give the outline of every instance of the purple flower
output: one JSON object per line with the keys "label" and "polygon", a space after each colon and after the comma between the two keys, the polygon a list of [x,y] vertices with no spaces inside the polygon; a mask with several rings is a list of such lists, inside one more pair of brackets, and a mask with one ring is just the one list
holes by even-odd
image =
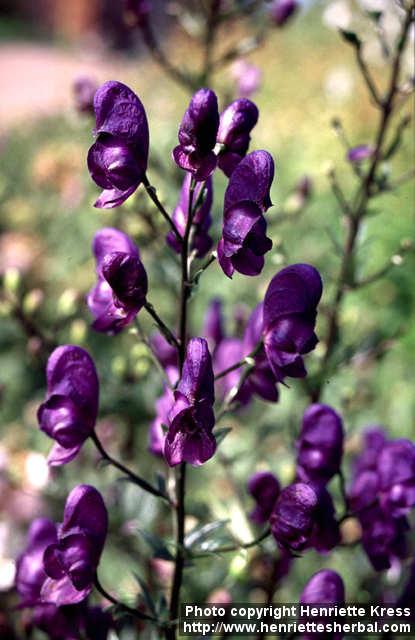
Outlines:
{"label": "purple flower", "polygon": [[134,192],[143,180],[147,168],[149,145],[149,134],[147,118],[141,101],[129,87],[117,81],[109,81],[102,85],[95,94],[94,105],[96,120],[96,126],[95,133],[97,137],[88,154],[88,167],[92,178],[103,191],[94,205],[99,208],[111,208],[119,206]]}
{"label": "purple flower", "polygon": [[30,607],[39,603],[40,599],[40,594],[43,583],[47,577],[43,565],[43,555],[46,547],[57,541],[57,527],[53,522],[45,518],[38,518],[32,522],[28,534],[28,540],[26,548],[18,558],[16,566],[16,577],[15,579],[16,589],[21,599],[21,606]]}
{"label": "purple flower", "polygon": [[373,148],[369,145],[363,144],[365,145],[359,145],[350,149],[347,153],[346,159],[352,163],[359,163],[371,157],[374,152]]}
{"label": "purple flower", "polygon": [[113,335],[117,333],[133,321],[137,314],[145,303],[148,285],[146,272],[141,262],[138,249],[130,238],[122,232],[113,228],[103,228],[95,234],[92,247],[96,260],[97,283],[90,291],[87,297],[87,304],[95,319],[92,326],[96,331],[108,333]]}
{"label": "purple flower", "polygon": [[168,414],[174,402],[174,396],[172,390],[166,385],[163,393],[161,397],[157,399],[155,404],[156,408],[156,416],[151,424],[149,432],[149,451],[155,455],[159,456],[163,456],[166,432],[162,425],[167,427],[168,423]]}
{"label": "purple flower", "polygon": [[55,466],[68,463],[76,456],[85,441],[93,432],[98,412],[99,384],[95,366],[89,354],[82,348],[72,345],[65,345],[55,349],[48,359],[46,372],[47,384],[47,393],[45,402],[39,407],[37,416],[40,427],[55,443],[48,457],[48,463]]}
{"label": "purple flower", "polygon": [[395,518],[385,512],[377,505],[364,509],[359,515],[359,519],[362,530],[362,545],[373,567],[377,571],[382,571],[390,568],[395,558],[406,558],[408,551],[406,540],[406,533],[409,529],[408,520],[404,517]]}
{"label": "purple flower", "polygon": [[247,155],[237,166],[232,174],[225,194],[224,205],[224,218],[222,236],[218,245],[218,259],[224,273],[231,278],[235,270],[246,275],[256,276],[262,271],[264,264],[264,254],[272,248],[272,241],[266,237],[266,222],[263,214],[271,205],[270,190],[274,174],[274,166],[273,159],[267,151],[254,151]]}
{"label": "purple flower", "polygon": [[297,378],[307,376],[302,356],[315,348],[318,340],[314,332],[317,311],[316,307],[322,295],[322,282],[318,271],[310,265],[304,264],[295,264],[281,270],[272,280],[265,295],[263,313],[263,330],[265,351],[271,367],[278,381],[282,381],[287,376]]}
{"label": "purple flower", "polygon": [[344,432],[341,418],[331,407],[321,404],[313,404],[308,407],[303,416],[302,428],[297,444],[297,477],[302,481],[312,481],[325,484],[339,471],[342,457]]}
{"label": "purple flower", "polygon": [[[240,361],[244,358],[243,343],[239,338],[224,338],[218,345],[214,351],[213,362],[215,376],[226,369],[231,365]],[[239,367],[220,378],[216,381],[219,398],[224,399],[230,392],[234,392],[239,385],[241,376],[243,372],[243,368]],[[233,398],[233,400],[243,405],[247,404],[251,398],[252,394],[245,382]]]}
{"label": "purple flower", "polygon": [[[191,251],[195,251],[198,258],[202,258],[209,251],[212,246],[213,241],[208,234],[212,221],[211,212],[213,196],[212,178],[208,177],[205,183],[199,182],[194,190],[193,203],[196,207],[193,217],[193,222],[192,239],[190,245]],[[173,212],[172,218],[182,238],[184,237],[185,231],[187,225],[189,208],[189,190],[192,178],[190,173],[187,173],[184,178],[180,194],[179,202]],[[170,231],[166,238],[167,243],[176,253],[180,253],[181,249],[181,243],[176,236],[173,231]]]}
{"label": "purple flower", "polygon": [[381,451],[387,440],[385,432],[382,427],[374,426],[369,428],[364,432],[363,439],[363,450],[354,463],[354,469],[356,474],[365,471],[376,471],[379,456]]}
{"label": "purple flower", "polygon": [[269,519],[274,507],[280,491],[280,485],[278,479],[270,472],[257,472],[248,480],[248,491],[255,501],[257,505],[249,515],[250,519],[257,524],[263,524]]}
{"label": "purple flower", "polygon": [[250,141],[250,133],[257,122],[259,113],[258,109],[254,103],[247,99],[238,99],[231,103],[221,114],[217,138],[217,142],[224,146],[223,151],[219,154],[218,165],[229,178],[241,160],[246,154]]}
{"label": "purple flower", "polygon": [[379,487],[379,480],[377,472],[369,469],[360,471],[355,477],[351,485],[348,489],[348,499],[351,510],[357,514],[363,510],[377,502]]}
{"label": "purple flower", "polygon": [[288,486],[282,490],[277,500],[270,518],[270,524],[272,533],[279,546],[288,551],[300,551],[304,549],[309,545],[315,521],[315,515],[318,504],[318,496],[315,490],[311,486],[304,483],[297,482]]}
{"label": "purple flower", "polygon": [[210,302],[205,315],[203,327],[203,334],[208,341],[209,348],[213,353],[215,349],[225,337],[223,312],[221,299],[215,298]]}
{"label": "purple flower", "polygon": [[324,554],[329,552],[339,544],[341,538],[339,525],[336,519],[336,515],[332,497],[325,487],[316,485],[312,485],[316,492],[318,499],[318,503],[314,515],[314,523],[311,538],[310,536],[309,546],[314,548],[320,553]]}
{"label": "purple flower", "polygon": [[63,522],[60,526],[58,532],[58,540],[47,547],[44,553],[44,568],[48,577],[43,584],[41,591],[41,595],[43,602],[56,604],[57,606],[75,604],[85,599],[91,591],[99,561],[105,541],[108,525],[108,516],[106,508],[100,493],[92,487],[87,485],[79,485],[72,490],[68,497],[65,505]]}
{"label": "purple flower", "polygon": [[385,444],[381,450],[378,459],[377,465],[379,481],[380,501],[381,505],[385,512],[394,517],[405,515],[415,506],[415,444],[408,440],[402,439],[398,439]]}
{"label": "purple flower", "polygon": [[238,97],[243,98],[248,98],[256,92],[260,86],[262,77],[262,72],[260,68],[250,63],[243,59],[238,59],[232,66],[231,73],[236,82],[237,86]]}
{"label": "purple flower", "polygon": [[178,134],[179,144],[173,151],[173,159],[179,167],[191,173],[195,181],[204,181],[209,177],[216,167],[217,163],[217,158],[213,151],[216,143],[216,139],[219,123],[219,118],[217,98],[214,92],[209,89],[204,88],[197,91],[192,98],[182,120]]}
{"label": "purple flower", "polygon": [[169,424],[169,429],[166,437],[164,453],[167,462],[171,467],[183,462],[187,462],[195,466],[201,465],[214,455],[216,448],[216,441],[212,432],[215,422],[213,409],[214,397],[214,383],[212,363],[206,340],[202,338],[194,338],[189,341],[181,379],[174,393],[174,403],[168,416]]}
{"label": "purple flower", "polygon": [[88,76],[79,76],[73,83],[73,92],[75,107],[78,112],[92,114],[94,113],[94,97],[98,87],[98,85],[95,80]]}
{"label": "purple flower", "polygon": [[[345,592],[343,580],[335,571],[328,569],[323,569],[314,574],[307,582],[300,596],[300,604],[305,605],[343,605],[345,602]],[[338,633],[328,634],[325,632],[313,632],[302,635],[303,640],[311,640],[317,638],[327,638],[329,637],[333,640],[341,640],[343,634]],[[316,619],[316,622],[323,622],[323,619]]]}
{"label": "purple flower", "polygon": [[[58,607],[53,604],[41,604],[35,606],[31,612],[30,621],[29,634],[32,626],[41,630],[52,640],[66,640],[80,637],[80,628],[83,612],[80,605],[75,605],[62,607]],[[92,640],[91,636],[86,636]]]}
{"label": "purple flower", "polygon": [[168,379],[173,386],[176,383],[179,377],[178,358],[177,349],[167,341],[165,337],[160,333],[154,333],[150,339],[150,344],[153,352],[159,362],[165,371]]}
{"label": "purple flower", "polygon": [[276,25],[276,26],[281,27],[292,17],[298,8],[299,5],[297,0],[274,0],[270,8],[270,12],[271,18]]}

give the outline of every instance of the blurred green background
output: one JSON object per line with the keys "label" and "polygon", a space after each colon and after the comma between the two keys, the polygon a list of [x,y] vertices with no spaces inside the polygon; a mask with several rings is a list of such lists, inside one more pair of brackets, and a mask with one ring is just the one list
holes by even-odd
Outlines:
{"label": "blurred green background", "polygon": [[[145,105],[150,126],[151,144],[149,176],[169,210],[176,202],[181,176],[171,159],[179,122],[190,97],[161,72],[131,36],[125,52],[115,46],[124,40],[101,19],[100,28],[54,29],[3,13],[0,70],[5,88],[0,114],[0,270],[3,280],[0,333],[0,589],[9,597],[15,556],[23,546],[27,525],[35,515],[46,514],[59,520],[66,493],[79,481],[92,483],[103,491],[111,511],[111,532],[102,563],[102,582],[132,603],[138,588],[131,571],[132,565],[157,590],[163,591],[169,566],[155,567],[149,562],[150,550],[138,529],[149,529],[161,536],[172,536],[168,514],[138,488],[116,481],[117,473],[100,465],[92,445],[87,443],[77,460],[48,474],[44,461],[51,443],[37,428],[36,411],[45,390],[44,355],[36,338],[29,338],[13,315],[7,295],[17,296],[30,319],[57,343],[74,342],[87,348],[94,357],[101,381],[100,434],[110,450],[148,477],[166,470],[164,463],[147,453],[147,433],[162,380],[144,345],[128,329],[115,338],[93,333],[83,297],[94,282],[94,263],[90,248],[93,235],[101,226],[117,226],[136,238],[149,276],[151,301],[172,327],[177,317],[178,261],[164,243],[165,227],[141,189],[123,207],[109,212],[92,208],[98,192],[86,169],[86,153],[92,141],[93,119],[74,111],[70,85],[77,75],[90,74],[99,82],[115,78],[133,87]],[[266,215],[274,244],[261,277],[227,279],[215,264],[207,270],[191,303],[192,333],[198,336],[209,300],[216,295],[224,300],[229,334],[233,329],[233,313],[238,304],[250,311],[263,296],[269,280],[285,263],[310,262],[321,271],[325,285],[317,333],[323,342],[305,361],[312,376],[324,351],[325,315],[339,266],[339,249],[345,233],[341,213],[331,192],[327,174],[334,166],[347,194],[356,184],[342,145],[330,122],[339,117],[352,145],[372,143],[378,116],[369,101],[351,51],[334,29],[346,9],[369,43],[376,41],[372,23],[364,15],[362,4],[319,2],[306,7],[285,29],[272,29],[264,46],[248,58],[263,71],[261,87],[253,97],[261,112],[252,136],[251,149],[266,148],[275,158],[277,172],[271,196],[275,205]],[[337,368],[325,384],[322,400],[343,414],[347,436],[346,476],[350,457],[359,447],[359,434],[367,424],[383,424],[393,436],[414,438],[414,255],[410,250],[401,255],[401,243],[414,239],[414,184],[409,182],[373,201],[373,214],[365,222],[357,257],[357,273],[366,278],[392,259],[396,264],[381,281],[347,295],[341,314],[342,346]],[[245,517],[252,504],[245,491],[246,480],[255,470],[272,469],[284,483],[292,479],[294,456],[292,445],[308,402],[301,382],[293,380],[276,405],[256,401],[250,409],[222,419],[220,426],[233,428],[220,448],[221,456],[189,474],[188,526],[229,517],[231,531],[245,541],[256,535]],[[349,601],[375,599],[381,592],[399,590],[403,572],[397,567],[378,579],[360,548],[351,547],[322,558],[313,552],[294,562],[292,572],[275,595],[275,602],[295,602],[307,578],[320,567],[333,567],[343,576]],[[258,551],[207,560],[186,572],[184,597],[203,602],[215,588],[226,586],[236,601],[264,599],[255,577]],[[177,61],[189,62],[199,54],[189,36],[170,18],[166,22],[157,14],[163,47]],[[407,131],[398,154],[386,169],[397,179],[413,162],[413,135]],[[212,84],[222,103],[235,95],[235,82],[228,66],[215,74]],[[298,213],[291,193],[303,174],[313,180],[312,200]],[[217,239],[220,229],[225,178],[216,174],[213,236]],[[366,50],[380,85],[387,71],[374,46]],[[237,41],[247,30],[242,23],[232,37]],[[275,555],[275,544],[269,540],[263,548]],[[148,332],[154,330],[147,318],[139,318]],[[350,525],[345,537],[358,535]],[[151,216],[157,233],[145,219]]]}

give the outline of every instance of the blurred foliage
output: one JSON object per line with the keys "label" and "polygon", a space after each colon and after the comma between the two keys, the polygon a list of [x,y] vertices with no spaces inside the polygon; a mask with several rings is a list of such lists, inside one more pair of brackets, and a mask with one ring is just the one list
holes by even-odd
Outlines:
{"label": "blurred foliage", "polygon": [[[34,323],[55,343],[74,342],[86,347],[94,357],[101,381],[100,435],[110,449],[150,478],[157,472],[166,473],[165,464],[147,453],[147,430],[153,415],[154,400],[161,390],[161,375],[133,330],[112,338],[92,332],[83,298],[95,279],[90,246],[94,232],[102,226],[115,225],[135,237],[150,279],[149,299],[172,327],[177,317],[176,294],[179,283],[179,262],[164,244],[165,226],[141,190],[120,209],[102,212],[91,207],[97,191],[86,170],[86,152],[91,143],[92,120],[74,114],[69,104],[66,112],[49,119],[31,119],[5,132],[1,141],[0,196],[1,207],[0,271],[12,266],[21,269],[20,282],[12,284]],[[252,55],[252,61],[263,69],[263,84],[254,98],[260,109],[260,121],[253,132],[251,149],[266,148],[275,156],[277,175],[272,195],[276,207],[268,212],[269,233],[274,243],[261,278],[249,279],[237,275],[229,282],[214,264],[203,276],[196,295],[191,299],[192,333],[199,334],[208,302],[214,295],[224,299],[230,333],[235,304],[251,309],[260,300],[272,275],[287,262],[311,262],[322,272],[325,288],[317,333],[324,339],[324,314],[338,269],[343,227],[339,208],[330,190],[327,172],[333,165],[348,190],[355,179],[345,159],[345,151],[329,122],[340,117],[353,145],[372,141],[375,115],[354,64],[352,53],[335,32],[322,25],[319,7],[300,16],[287,30],[273,32],[263,49]],[[337,370],[325,381],[323,399],[343,414],[348,439],[346,462],[359,446],[358,435],[366,424],[384,424],[392,436],[414,438],[413,354],[415,349],[413,253],[409,252],[380,281],[347,295],[341,314],[342,344]],[[284,483],[292,480],[294,455],[292,447],[307,400],[301,381],[292,381],[276,405],[257,402],[248,410],[222,419],[220,426],[233,428],[220,447],[221,454],[200,469],[189,471],[188,526],[229,517],[229,529],[239,538],[249,540],[255,533],[245,517],[251,505],[245,491],[246,479],[256,470],[268,468],[276,472]],[[119,474],[100,464],[91,443],[87,443],[76,461],[53,472],[37,503],[22,513],[9,504],[4,519],[17,527],[6,553],[13,558],[21,547],[28,519],[46,513],[59,520],[64,499],[72,486],[80,481],[94,484],[104,493],[111,517],[111,531],[102,564],[102,583],[114,586],[126,602],[133,602],[138,587],[131,569],[140,573],[153,589],[160,589],[169,567],[160,562],[156,571],[149,547],[139,530],[150,530],[169,539],[171,532],[167,511],[133,485],[115,481]],[[44,358],[38,342],[28,338],[3,301],[0,331],[0,406],[2,473],[13,488],[38,495],[26,476],[28,452],[47,453],[51,442],[36,427],[36,409],[45,391]],[[187,99],[152,63],[137,60],[137,75],[117,78],[132,85],[146,106],[151,132],[150,178],[170,210],[174,206],[181,178],[170,157]],[[413,238],[414,186],[407,182],[396,191],[376,198],[373,214],[366,222],[357,257],[357,273],[366,278],[398,254],[402,240]],[[275,601],[296,601],[306,578],[321,566],[336,568],[344,578],[349,601],[372,599],[401,579],[392,571],[378,579],[360,548],[351,547],[322,558],[313,552],[294,562],[293,570],[276,594]],[[254,550],[203,562],[186,570],[183,600],[204,601],[213,589],[225,585],[236,601],[263,599],[252,565],[259,551]],[[294,186],[305,173],[313,180],[312,200],[300,216],[287,205]],[[413,150],[409,133],[389,168],[395,179],[408,168]],[[225,181],[222,175],[215,175],[214,236],[219,234]],[[215,75],[214,87],[220,96],[232,96],[233,88],[227,69]],[[187,40],[174,37],[169,46],[181,57],[193,54]],[[307,358],[310,375],[316,370],[322,347]],[[269,539],[262,547],[275,555],[275,544]],[[145,331],[154,330],[147,318],[139,316]],[[339,500],[338,488],[333,480],[333,492]]]}

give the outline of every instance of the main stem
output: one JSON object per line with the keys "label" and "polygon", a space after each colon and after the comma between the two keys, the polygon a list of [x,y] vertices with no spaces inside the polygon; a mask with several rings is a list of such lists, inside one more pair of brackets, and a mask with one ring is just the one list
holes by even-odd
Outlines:
{"label": "main stem", "polygon": [[362,223],[367,211],[367,206],[372,194],[372,190],[376,177],[376,173],[379,163],[382,159],[382,149],[393,112],[394,101],[398,88],[399,77],[402,57],[411,24],[414,18],[412,6],[407,12],[398,44],[393,65],[388,89],[385,97],[381,102],[381,115],[375,143],[375,148],[371,164],[356,193],[350,212],[346,215],[347,225],[347,233],[341,265],[332,308],[329,320],[325,354],[322,362],[320,379],[316,388],[311,391],[312,401],[317,402],[321,395],[325,375],[332,353],[337,341],[339,312],[353,265],[354,254],[357,240]]}
{"label": "main stem", "polygon": [[[185,559],[184,541],[185,533],[185,521],[186,463],[182,461],[176,473],[176,549],[175,566],[169,610],[171,626],[166,631],[166,640],[175,640],[180,600],[180,593],[182,582]],[[193,178],[189,190],[189,197],[187,221],[181,249],[181,289],[180,304],[179,355],[180,374],[182,374],[186,351],[187,337],[187,310],[191,285],[189,275],[189,241],[193,215],[193,200],[195,185]]]}

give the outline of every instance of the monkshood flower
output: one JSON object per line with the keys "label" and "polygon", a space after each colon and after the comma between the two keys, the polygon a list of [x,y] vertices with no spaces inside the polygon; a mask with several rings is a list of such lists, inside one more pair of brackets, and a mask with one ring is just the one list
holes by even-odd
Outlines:
{"label": "monkshood flower", "polygon": [[205,315],[203,326],[203,334],[207,339],[210,350],[213,354],[215,349],[225,337],[223,312],[222,307],[222,303],[220,299],[214,297],[210,302]]}
{"label": "monkshood flower", "polygon": [[282,381],[287,376],[297,378],[307,376],[302,356],[314,349],[318,341],[317,337],[314,332],[317,310],[317,306],[322,294],[322,281],[319,273],[313,266],[306,264],[295,264],[282,269],[272,280],[265,294],[263,312],[263,331],[265,351],[270,365],[278,381]]}
{"label": "monkshood flower", "polygon": [[378,426],[374,426],[366,429],[363,435],[363,445],[361,453],[355,460],[353,466],[355,474],[365,471],[376,471],[380,453],[387,441],[387,437],[383,428]]}
{"label": "monkshood flower", "polygon": [[[196,205],[196,209],[194,209],[192,236],[190,246],[190,251],[195,251],[198,258],[203,258],[212,246],[213,242],[208,233],[212,222],[211,212],[213,197],[212,179],[209,177],[204,184],[198,181],[194,190],[192,205]],[[187,173],[183,181],[178,203],[173,212],[172,217],[181,237],[184,237],[188,219],[189,205],[189,191],[192,177],[190,173]],[[182,245],[173,231],[170,231],[166,238],[167,243],[176,253],[180,253]]]}
{"label": "monkshood flower", "polygon": [[264,400],[277,403],[279,395],[277,385],[278,381],[269,364],[263,345],[257,348],[262,339],[263,315],[263,303],[260,303],[253,311],[250,316],[245,330],[243,340],[245,357],[251,353],[256,349],[257,353],[254,357],[255,366],[245,383],[252,393],[255,393]]}
{"label": "monkshood flower", "polygon": [[250,63],[243,59],[238,59],[232,66],[231,73],[236,82],[238,98],[249,98],[259,89],[262,78],[262,72],[260,68]]}
{"label": "monkshood flower", "polygon": [[166,373],[168,379],[173,386],[176,383],[179,377],[179,366],[177,349],[167,341],[165,337],[160,333],[156,333],[151,336],[150,341],[151,348],[154,354]]}
{"label": "monkshood flower", "polygon": [[270,521],[271,531],[278,545],[282,548],[288,551],[295,552],[302,550],[309,546],[310,540],[312,534],[315,521],[315,515],[318,504],[318,496],[315,490],[308,484],[298,482],[288,486],[282,490],[275,504],[274,509],[270,517]]}
{"label": "monkshood flower", "polygon": [[96,120],[96,126],[95,130],[96,140],[88,152],[88,168],[92,178],[103,191],[94,206],[100,208],[111,208],[119,206],[136,190],[143,180],[147,167],[149,147],[149,134],[147,118],[143,105],[134,92],[128,86],[116,81],[109,81],[102,85],[95,94],[94,105]]}
{"label": "monkshood flower", "polygon": [[[242,360],[244,356],[243,343],[239,338],[223,338],[214,351],[213,360],[214,373],[217,374],[226,369],[232,363],[236,363]],[[224,399],[230,392],[234,392],[239,386],[241,376],[243,372],[243,367],[238,367],[217,380],[216,384],[219,398]],[[250,401],[252,394],[248,385],[244,383],[233,397],[234,401],[239,403],[245,405]]]}
{"label": "monkshood flower", "polygon": [[276,25],[276,26],[281,27],[291,18],[298,8],[299,4],[297,0],[274,0],[271,5],[270,12],[271,18]]}
{"label": "monkshood flower", "polygon": [[90,291],[87,297],[87,303],[90,310],[95,319],[92,326],[96,331],[108,333],[113,335],[117,333],[133,321],[145,302],[148,285],[146,272],[141,262],[138,249],[129,236],[114,228],[103,228],[95,234],[92,247],[96,260],[97,283]]}
{"label": "monkshood flower", "polygon": [[345,603],[345,592],[343,580],[335,571],[328,569],[324,569],[315,573],[306,584],[300,597],[300,604],[336,604],[340,605]]}
{"label": "monkshood flower", "polygon": [[42,586],[47,577],[43,564],[43,557],[45,548],[57,541],[57,527],[53,522],[45,518],[38,518],[32,522],[28,534],[28,541],[26,547],[17,560],[16,569],[15,585],[21,600],[21,606],[28,607],[32,607],[40,602],[40,594]]}
{"label": "monkshood flower", "polygon": [[51,544],[46,548],[43,559],[45,571],[48,577],[43,584],[41,591],[41,597],[44,602],[55,604],[59,606],[73,604],[83,601],[91,592],[96,572],[107,534],[108,522],[108,516],[106,508],[100,493],[94,488],[88,485],[79,485],[72,490],[68,497],[65,505],[63,523],[59,526],[57,542]]}
{"label": "monkshood flower", "polygon": [[181,379],[174,393],[174,403],[168,416],[169,426],[165,442],[164,455],[169,466],[174,466],[182,462],[187,462],[195,466],[199,466],[208,460],[214,455],[216,448],[216,441],[212,432],[215,422],[213,409],[214,397],[214,382],[211,358],[206,340],[202,338],[192,338],[188,344]]}
{"label": "monkshood flower", "polygon": [[350,509],[357,514],[363,510],[375,504],[378,500],[379,484],[379,478],[377,472],[369,469],[360,471],[354,478],[347,492]]}
{"label": "monkshood flower", "polygon": [[222,236],[218,245],[218,261],[225,274],[231,279],[235,270],[246,275],[255,276],[261,273],[264,265],[264,254],[272,248],[272,242],[266,235],[266,221],[263,214],[271,205],[270,190],[274,175],[274,163],[271,156],[267,151],[253,151],[245,157],[237,166],[231,175],[224,199],[224,218]]}
{"label": "monkshood flower", "polygon": [[373,156],[374,150],[370,145],[363,144],[365,145],[359,145],[350,149],[347,153],[346,159],[350,162],[354,164],[355,163],[359,163]]}
{"label": "monkshood flower", "polygon": [[379,454],[377,466],[379,480],[380,502],[384,511],[394,517],[405,515],[415,506],[415,444],[409,440],[401,439],[397,439],[389,442],[385,444]]}
{"label": "monkshood flower", "polygon": [[205,181],[217,166],[217,157],[213,151],[216,143],[216,139],[219,123],[219,116],[217,98],[214,92],[206,88],[202,88],[194,94],[184,115],[178,133],[179,144],[173,151],[173,159],[179,167],[191,173],[196,181]]}
{"label": "monkshood flower", "polygon": [[320,553],[324,554],[329,552],[339,544],[340,540],[340,528],[338,523],[332,498],[330,494],[325,487],[313,484],[313,487],[316,492],[318,499],[317,507],[314,513],[314,523],[311,538],[310,536],[309,546],[314,548]]}
{"label": "monkshood flower", "polygon": [[408,550],[406,538],[406,533],[410,528],[407,519],[403,516],[395,518],[385,512],[377,505],[365,509],[358,515],[362,530],[362,545],[373,567],[377,571],[382,571],[390,568],[394,559],[405,558],[408,554]]}
{"label": "monkshood flower", "polygon": [[308,407],[303,416],[301,432],[297,442],[297,477],[302,481],[311,481],[325,484],[339,471],[342,457],[344,433],[341,417],[329,406],[322,404],[313,404]]}
{"label": "monkshood flower", "polygon": [[162,396],[156,400],[155,404],[156,410],[156,416],[150,426],[149,433],[149,451],[155,455],[159,456],[163,456],[167,425],[168,425],[168,415],[174,402],[174,398],[173,391],[166,384]]}
{"label": "monkshood flower", "polygon": [[223,150],[219,153],[218,164],[228,178],[230,177],[234,170],[241,160],[246,155],[250,141],[250,135],[251,131],[258,121],[259,114],[258,109],[254,103],[247,99],[238,99],[231,103],[221,114],[217,138],[217,142],[223,145]]}
{"label": "monkshood flower", "polygon": [[75,107],[78,112],[92,114],[94,113],[94,97],[97,90],[98,86],[95,80],[88,76],[81,76],[76,78],[72,86]]}
{"label": "monkshood flower", "polygon": [[258,472],[250,477],[247,487],[248,491],[255,501],[256,505],[249,515],[250,519],[257,524],[262,524],[268,521],[275,505],[277,499],[280,492],[280,483],[273,473],[269,472]]}
{"label": "monkshood flower", "polygon": [[57,348],[53,351],[48,360],[46,372],[47,384],[47,393],[45,402],[39,407],[37,416],[40,427],[55,443],[48,457],[48,463],[55,466],[68,463],[77,455],[84,442],[93,433],[98,411],[99,383],[94,363],[88,353],[80,347],[72,345],[65,345]]}

